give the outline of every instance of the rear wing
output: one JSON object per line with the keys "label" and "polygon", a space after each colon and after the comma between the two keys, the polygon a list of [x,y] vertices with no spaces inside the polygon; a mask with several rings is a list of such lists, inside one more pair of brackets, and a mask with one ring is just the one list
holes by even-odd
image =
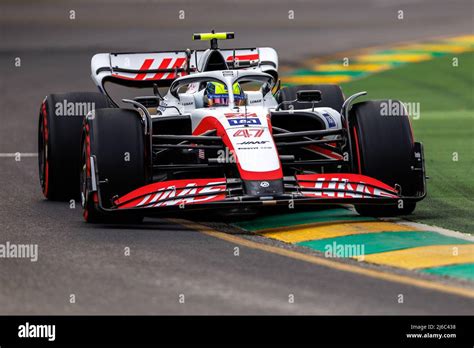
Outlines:
{"label": "rear wing", "polygon": [[[104,83],[108,81],[114,83],[131,87],[149,87],[156,83],[159,87],[167,87],[178,77],[202,71],[209,50],[187,50],[181,51],[147,52],[137,53],[101,53],[94,55],[91,61],[91,67],[92,79],[101,91],[105,92]],[[273,48],[263,47],[261,48],[244,48],[219,50],[226,62],[229,69],[242,69],[262,71],[270,74],[278,79],[278,57],[276,52]]]}

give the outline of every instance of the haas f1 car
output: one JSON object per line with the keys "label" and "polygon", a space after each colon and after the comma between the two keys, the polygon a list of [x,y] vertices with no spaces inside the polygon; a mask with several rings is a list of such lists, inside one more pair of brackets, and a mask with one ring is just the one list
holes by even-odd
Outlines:
{"label": "haas f1 car", "polygon": [[[410,120],[402,103],[396,100],[354,101],[367,93],[361,92],[346,98],[339,86],[326,84],[280,87],[277,52],[271,48],[218,49],[218,40],[234,38],[234,33],[194,34],[194,40],[210,40],[210,49],[137,53],[102,53],[94,55],[91,62],[92,78],[101,93],[81,92],[48,95],[41,104],[39,120],[39,175],[43,193],[48,199],[59,200],[81,196],[84,219],[90,223],[110,219],[138,219],[170,210],[209,209],[252,210],[260,207],[284,205],[290,208],[302,204],[352,204],[360,215],[388,216],[409,214],[426,194],[426,184],[422,143],[414,141]],[[139,91],[148,90],[148,94],[118,101],[111,97],[108,83],[134,88]]]}

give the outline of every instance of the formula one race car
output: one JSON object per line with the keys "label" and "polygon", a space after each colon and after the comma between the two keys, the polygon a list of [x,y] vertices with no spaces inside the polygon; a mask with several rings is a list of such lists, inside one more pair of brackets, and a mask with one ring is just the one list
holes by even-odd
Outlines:
{"label": "formula one race car", "polygon": [[[287,205],[290,209],[299,204],[352,204],[361,215],[386,216],[409,214],[426,194],[425,170],[422,144],[414,141],[410,121],[402,102],[394,100],[365,101],[353,103],[365,91],[346,98],[338,85],[308,85],[279,88],[277,52],[271,48],[218,49],[218,39],[233,39],[234,33],[212,33],[194,35],[194,40],[210,40],[210,49],[140,53],[100,53],[91,58],[92,77],[101,93],[85,92],[47,95],[41,106],[39,124],[39,173],[43,193],[49,199],[71,199],[81,194],[85,220],[90,222],[120,219],[140,219],[144,216],[182,209],[252,209],[265,206]],[[148,88],[152,95],[121,100],[125,107],[119,107],[105,87],[108,82],[128,87]]]}

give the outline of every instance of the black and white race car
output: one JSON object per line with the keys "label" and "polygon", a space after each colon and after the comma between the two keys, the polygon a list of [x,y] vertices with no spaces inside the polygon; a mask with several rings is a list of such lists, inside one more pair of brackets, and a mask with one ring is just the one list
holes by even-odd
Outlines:
{"label": "black and white race car", "polygon": [[[140,219],[144,216],[180,209],[239,208],[251,209],[266,206],[286,205],[291,208],[299,204],[353,204],[361,215],[396,215],[412,213],[417,202],[426,196],[426,185],[422,144],[414,141],[409,118],[402,103],[394,100],[365,101],[354,103],[355,99],[367,93],[361,92],[346,98],[338,85],[307,85],[280,88],[277,53],[271,48],[219,49],[217,40],[233,38],[233,33],[214,33],[193,35],[195,40],[210,40],[210,49],[137,53],[100,53],[91,58],[92,77],[101,93],[83,92],[47,95],[41,106],[39,121],[39,173],[43,193],[49,199],[71,199],[81,194],[85,220],[91,222],[113,219]],[[151,95],[122,100],[123,107],[109,95],[108,83],[129,87],[147,89]]]}

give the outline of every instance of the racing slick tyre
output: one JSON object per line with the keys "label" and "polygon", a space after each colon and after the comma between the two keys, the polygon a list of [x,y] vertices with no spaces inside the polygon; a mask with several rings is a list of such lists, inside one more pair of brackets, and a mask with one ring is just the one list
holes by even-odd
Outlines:
{"label": "racing slick tyre", "polygon": [[276,98],[278,103],[289,102],[281,105],[281,110],[287,110],[291,109],[296,110],[312,108],[312,103],[296,102],[297,96],[297,92],[301,90],[320,90],[322,99],[319,103],[315,104],[316,107],[329,107],[339,112],[340,112],[345,99],[342,90],[339,85],[325,84],[320,85],[304,85],[288,87],[285,87],[278,91]]}
{"label": "racing slick tyre", "polygon": [[[354,159],[359,173],[379,180],[393,187],[397,184],[401,187],[402,196],[411,196],[415,194],[416,190],[413,180],[412,161],[414,142],[410,120],[402,103],[395,100],[381,100],[377,101],[366,101],[354,104],[350,112],[349,119],[351,131]],[[354,206],[359,215],[369,216],[387,216],[406,215],[412,213],[416,206],[415,202],[400,201],[397,205],[375,205],[367,204]],[[386,111],[390,109],[401,111],[396,113]]]}
{"label": "racing slick tyre", "polygon": [[45,197],[51,200],[67,200],[79,196],[79,168],[81,132],[83,120],[89,110],[110,107],[107,97],[99,93],[91,92],[73,92],[62,94],[50,94],[44,100],[40,108],[38,132],[38,154],[39,176],[42,191]]}
{"label": "racing slick tyre", "polygon": [[[104,208],[111,208],[113,197],[118,197],[144,185],[146,181],[146,142],[140,115],[137,111],[117,108],[97,109],[92,117],[87,117],[84,122],[81,144],[81,172],[80,177],[83,212],[84,219],[88,222],[118,222],[137,223],[143,220],[142,216],[114,213],[108,214],[99,209],[99,199],[98,192],[92,190],[92,168],[97,172],[99,182],[95,184],[100,187],[100,201]],[[95,167],[91,163],[91,156],[95,156]]]}

